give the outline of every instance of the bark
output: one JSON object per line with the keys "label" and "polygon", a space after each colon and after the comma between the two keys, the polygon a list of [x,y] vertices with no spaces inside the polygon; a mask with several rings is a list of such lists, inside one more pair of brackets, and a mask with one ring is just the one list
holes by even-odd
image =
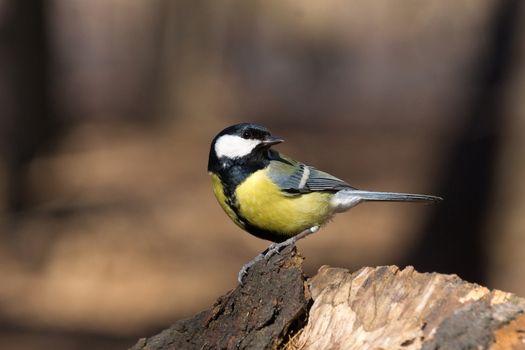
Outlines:
{"label": "bark", "polygon": [[302,271],[302,258],[296,254],[295,248],[289,248],[267,262],[259,262],[250,270],[245,283],[217,300],[214,306],[190,319],[179,321],[154,337],[141,339],[132,349],[276,349],[425,349],[525,349],[525,300],[512,294],[469,283],[456,276],[433,273],[420,273],[409,267],[400,270],[397,266],[365,267],[354,273],[342,268],[322,267],[315,276],[307,280]]}
{"label": "bark", "polygon": [[202,312],[190,319],[179,321],[159,334],[147,339],[141,339],[132,349],[158,350],[171,349],[270,349],[277,348],[287,341],[289,335],[304,321],[310,301],[304,275],[301,268],[303,259],[296,254],[295,248],[287,248],[279,255],[274,256],[267,262],[261,262],[253,266],[246,277],[243,286],[239,286],[217,300],[211,309]]}

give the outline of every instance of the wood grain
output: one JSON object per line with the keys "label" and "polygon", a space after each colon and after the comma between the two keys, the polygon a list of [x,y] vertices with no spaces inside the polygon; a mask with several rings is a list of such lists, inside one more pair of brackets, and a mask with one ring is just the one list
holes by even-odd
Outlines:
{"label": "wood grain", "polygon": [[324,266],[309,280],[302,273],[302,259],[293,248],[287,248],[281,254],[256,264],[250,269],[244,286],[240,286],[218,299],[213,307],[187,320],[181,320],[157,335],[142,339],[131,349],[138,350],[193,349],[333,349],[388,350],[489,349],[493,350],[524,349],[525,329],[525,300],[512,294],[466,282],[455,275],[446,275],[435,273],[420,273],[409,267],[402,269],[395,266],[365,267],[353,273],[345,269]]}

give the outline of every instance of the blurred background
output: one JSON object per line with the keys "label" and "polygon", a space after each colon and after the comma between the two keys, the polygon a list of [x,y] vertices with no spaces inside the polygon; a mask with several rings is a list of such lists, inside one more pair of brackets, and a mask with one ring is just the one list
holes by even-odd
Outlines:
{"label": "blurred background", "polygon": [[311,275],[324,263],[351,269],[382,264],[413,265],[420,270],[459,274],[464,279],[525,296],[525,152],[525,3],[520,0],[367,1],[363,0],[272,0],[266,1],[202,0],[0,0],[0,332],[0,349],[122,349],[178,320],[210,306],[217,297],[235,287],[238,269],[269,243],[250,236],[231,223],[215,201],[206,169],[210,139],[224,127],[242,121],[260,122],[287,141],[277,148],[286,154],[334,174],[358,188],[436,194],[446,199],[438,206],[377,203],[363,205],[335,218],[331,224],[298,245]]}

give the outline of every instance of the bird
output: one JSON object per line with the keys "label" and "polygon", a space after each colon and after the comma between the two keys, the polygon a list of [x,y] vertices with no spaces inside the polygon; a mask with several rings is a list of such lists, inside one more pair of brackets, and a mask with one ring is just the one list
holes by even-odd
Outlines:
{"label": "bird", "polygon": [[213,191],[221,207],[232,221],[242,229],[259,238],[273,242],[268,248],[242,267],[238,275],[238,282],[242,285],[249,268],[258,261],[271,257],[286,247],[311,234],[316,232],[336,214],[344,212],[361,203],[376,201],[411,202],[440,202],[442,197],[420,194],[370,191],[357,189],[337,177],[295,160],[278,152],[272,147],[285,141],[273,135],[266,127],[252,123],[240,123],[225,128],[214,137],[211,143],[208,162],[208,172],[211,176]]}

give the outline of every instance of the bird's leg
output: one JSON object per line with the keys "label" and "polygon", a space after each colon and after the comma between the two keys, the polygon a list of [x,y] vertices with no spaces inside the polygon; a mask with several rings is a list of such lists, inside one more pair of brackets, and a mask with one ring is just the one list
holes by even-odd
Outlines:
{"label": "bird's leg", "polygon": [[307,236],[316,232],[320,229],[320,226],[313,226],[286,240],[282,242],[278,243],[273,243],[265,250],[243,266],[240,270],[238,276],[238,281],[240,285],[243,285],[243,280],[249,269],[256,263],[262,260],[267,260],[276,254],[280,253],[283,249],[291,245],[295,245],[297,241]]}
{"label": "bird's leg", "polygon": [[295,245],[298,240],[305,238],[305,237],[318,231],[321,226],[314,226],[309,228],[294,236],[282,242],[278,243],[273,243],[262,253],[267,260],[274,255],[281,252],[285,248],[291,245]]}

